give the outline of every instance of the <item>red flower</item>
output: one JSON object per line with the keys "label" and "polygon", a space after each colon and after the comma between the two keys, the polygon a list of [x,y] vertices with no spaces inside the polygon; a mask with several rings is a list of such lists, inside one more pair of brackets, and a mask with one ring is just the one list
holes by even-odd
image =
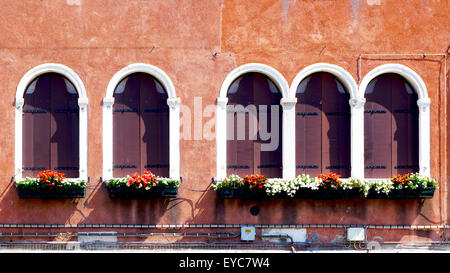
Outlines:
{"label": "red flower", "polygon": [[147,189],[147,188],[150,183],[152,187],[157,185],[157,177],[150,171],[144,171],[144,173],[140,177],[138,173],[134,173],[129,179],[127,184],[125,184],[129,187],[132,186],[136,188],[141,188],[143,187]]}
{"label": "red flower", "polygon": [[329,187],[336,188],[343,182],[338,179],[342,176],[335,173],[329,172],[331,173],[325,174],[327,175],[320,173],[318,176],[319,179],[321,179],[321,184],[325,187]]}
{"label": "red flower", "polygon": [[47,169],[38,173],[36,177],[42,185],[47,186],[62,186],[62,181],[66,179],[65,174],[60,172],[55,172]]}
{"label": "red flower", "polygon": [[409,179],[410,174],[408,172],[407,174],[401,175],[400,174],[392,177],[391,181],[395,183],[393,184],[405,184],[409,182],[410,178]]}
{"label": "red flower", "polygon": [[246,175],[242,180],[242,182],[244,185],[248,185],[249,188],[257,188],[262,189],[264,185],[267,181],[267,179],[264,175],[258,174],[254,174],[250,175]]}

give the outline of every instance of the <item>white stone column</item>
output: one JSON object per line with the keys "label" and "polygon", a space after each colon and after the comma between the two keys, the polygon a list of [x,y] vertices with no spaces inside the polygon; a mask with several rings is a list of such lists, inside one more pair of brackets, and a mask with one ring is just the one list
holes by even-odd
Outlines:
{"label": "white stone column", "polygon": [[364,110],[365,98],[350,98],[349,102],[351,109],[351,176],[355,178],[364,179]]}
{"label": "white stone column", "polygon": [[227,151],[227,108],[228,98],[224,97],[217,97],[216,124],[216,148],[217,156],[216,166],[217,170],[216,179],[224,179],[226,176],[226,169],[227,157],[226,159]]}
{"label": "white stone column", "polygon": [[180,108],[181,100],[177,96],[173,98],[168,98],[167,103],[169,107],[169,168],[169,172],[170,178],[176,179],[180,179]]}
{"label": "white stone column", "polygon": [[296,132],[295,121],[295,106],[297,102],[297,98],[282,98],[280,102],[282,106],[282,149],[283,175],[282,179],[294,179],[296,174],[295,161],[296,150],[295,145]]}
{"label": "white stone column", "polygon": [[419,109],[419,168],[419,172],[423,175],[430,176],[430,116],[430,98],[420,98],[417,102]]}
{"label": "white stone column", "polygon": [[113,111],[114,97],[105,97],[103,100],[103,169],[102,180],[105,182],[112,178],[113,178]]}
{"label": "white stone column", "polygon": [[80,151],[79,164],[79,178],[83,180],[88,180],[88,108],[87,110],[88,102],[87,98],[78,98],[79,112],[79,147]]}
{"label": "white stone column", "polygon": [[22,157],[22,139],[23,135],[22,131],[23,113],[24,99],[22,98],[20,99],[16,99],[15,110],[15,164],[14,175],[15,175],[14,179],[17,181],[21,180],[23,177],[22,172],[23,174]]}

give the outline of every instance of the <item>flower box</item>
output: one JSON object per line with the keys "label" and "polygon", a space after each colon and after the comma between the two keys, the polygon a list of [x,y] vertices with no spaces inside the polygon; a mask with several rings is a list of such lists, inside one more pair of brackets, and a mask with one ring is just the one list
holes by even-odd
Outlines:
{"label": "flower box", "polygon": [[345,189],[347,190],[339,189],[335,190],[329,189],[326,190],[322,189],[318,189],[316,194],[317,194],[316,198],[319,199],[354,199],[363,198],[364,196],[363,192],[359,189]]}
{"label": "flower box", "polygon": [[217,194],[218,198],[223,199],[246,199],[251,200],[266,199],[267,197],[264,191],[260,190],[253,190],[242,188],[235,188],[225,187],[217,190]]}
{"label": "flower box", "polygon": [[252,175],[246,176],[241,179],[240,177],[231,175],[230,177],[225,179],[222,181],[215,181],[214,186],[213,186],[217,193],[218,198],[223,199],[251,199],[255,200],[260,199],[266,199],[267,195],[265,191],[264,186],[267,181],[266,177],[262,175]]}
{"label": "flower box", "polygon": [[20,198],[34,198],[51,199],[74,198],[84,198],[85,196],[86,181],[77,179],[66,179],[64,173],[55,172],[50,170],[44,170],[38,174],[36,178],[32,178],[28,177],[15,183]]}
{"label": "flower box", "polygon": [[178,187],[153,187],[152,189],[146,190],[141,190],[126,188],[108,188],[110,197],[113,198],[136,199],[159,198],[176,198],[178,191]]}
{"label": "flower box", "polygon": [[339,175],[332,173],[326,175],[321,174],[317,177],[310,177],[307,175],[300,175],[294,179],[288,180],[275,178],[273,179],[268,179],[261,175],[253,175],[242,178],[236,175],[231,175],[227,178],[220,180],[213,180],[212,188],[217,192],[218,198],[227,199],[233,198],[246,199],[356,199],[360,198],[373,199],[417,199],[432,198],[438,185],[435,179],[415,173],[394,176],[392,179],[376,179],[362,180],[353,178],[343,179],[339,179]]}
{"label": "flower box", "polygon": [[353,199],[364,198],[364,193],[359,189],[347,189],[349,190],[345,190],[345,192],[343,194],[344,197],[342,198],[349,199]]}
{"label": "flower box", "polygon": [[267,195],[267,199],[317,199],[321,200],[338,199],[352,199],[363,198],[364,194],[358,189],[342,190],[316,189],[318,190],[303,188],[296,190],[295,194],[290,196],[285,193],[279,193],[272,195]]}
{"label": "flower box", "polygon": [[368,192],[367,198],[374,199],[427,199],[431,198],[434,196],[435,188],[433,187],[425,187],[427,188],[415,189],[392,189],[389,193],[377,192],[372,189]]}
{"label": "flower box", "polygon": [[18,187],[18,194],[20,198],[33,198],[50,199],[54,199],[77,198],[84,198],[85,196],[85,188],[79,189],[81,188],[73,189],[54,189],[50,190],[42,189],[19,189]]}
{"label": "flower box", "polygon": [[111,198],[139,199],[156,198],[175,198],[177,197],[179,185],[182,180],[168,178],[158,177],[153,174],[149,171],[147,171],[141,176],[135,173],[134,175],[121,178],[115,178],[108,180],[106,186]]}
{"label": "flower box", "polygon": [[423,189],[420,189],[419,192],[419,198],[423,198],[428,199],[433,197],[434,196],[435,188],[433,187],[427,187]]}

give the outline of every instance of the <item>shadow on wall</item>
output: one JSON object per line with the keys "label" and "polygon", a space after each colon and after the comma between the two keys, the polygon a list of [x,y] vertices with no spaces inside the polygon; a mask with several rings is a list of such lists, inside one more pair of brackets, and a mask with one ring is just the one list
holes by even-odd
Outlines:
{"label": "shadow on wall", "polygon": [[222,199],[216,198],[216,192],[210,190],[202,194],[195,204],[196,213],[191,222],[198,224],[311,224],[352,224],[365,225],[372,224],[395,225],[433,225],[441,223],[432,212],[433,202],[439,202],[438,196],[430,200],[413,199],[397,200],[369,199],[342,199],[326,200],[302,199],[256,200]]}
{"label": "shadow on wall", "polygon": [[50,199],[28,198],[19,198],[14,179],[12,177],[10,181],[0,193],[0,223],[23,224],[65,224],[77,209],[77,205],[81,202],[82,199]]}
{"label": "shadow on wall", "polygon": [[90,184],[91,189],[87,190],[86,196],[83,202],[83,208],[86,212],[86,215],[79,224],[159,224],[160,222],[177,223],[177,218],[179,213],[177,204],[179,198],[173,199],[161,199],[157,198],[149,199],[137,199],[111,198],[104,182],[99,181],[94,185]]}
{"label": "shadow on wall", "polygon": [[85,199],[25,199],[19,198],[12,179],[0,194],[0,222],[16,224],[352,224],[367,225],[371,224],[388,225],[433,225],[440,224],[439,216],[433,212],[434,203],[439,201],[439,192],[436,192],[435,197],[429,200],[414,199],[408,200],[385,200],[381,199],[327,200],[299,199],[267,200],[246,200],[230,199],[226,200],[217,198],[216,192],[207,187],[203,190],[199,189],[179,188],[178,198],[170,199],[114,199],[109,197],[109,193],[104,183],[100,181],[94,184],[90,180],[88,184]]}

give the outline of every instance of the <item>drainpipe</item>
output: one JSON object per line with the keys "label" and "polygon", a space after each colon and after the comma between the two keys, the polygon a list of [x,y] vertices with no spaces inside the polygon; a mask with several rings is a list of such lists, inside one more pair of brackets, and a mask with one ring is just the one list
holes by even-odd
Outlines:
{"label": "drainpipe", "polygon": [[286,238],[290,240],[290,241],[289,245],[293,253],[295,253],[294,241],[292,237],[290,235],[286,234],[266,234],[256,233],[257,236],[261,238],[278,238],[282,239]]}

